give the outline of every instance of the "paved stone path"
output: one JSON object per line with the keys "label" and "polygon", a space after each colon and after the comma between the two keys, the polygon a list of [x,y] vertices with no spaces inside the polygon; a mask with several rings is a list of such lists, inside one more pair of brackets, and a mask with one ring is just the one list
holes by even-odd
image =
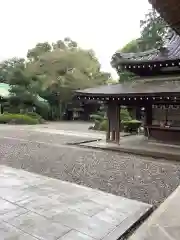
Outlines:
{"label": "paved stone path", "polygon": [[156,240],[154,239],[161,240],[179,240],[180,238],[180,207],[180,187],[178,187],[165,201],[165,202],[160,205],[160,206],[143,225],[137,230],[135,234],[132,235],[129,240]]}
{"label": "paved stone path", "polygon": [[132,136],[121,137],[120,141],[120,145],[118,145],[114,143],[108,143],[103,139],[99,141],[92,142],[80,143],[81,146],[88,147],[95,149],[110,150],[114,151],[134,154],[157,158],[163,158],[169,160],[180,161],[180,146],[166,143],[162,143],[154,141],[147,140],[147,138],[142,135],[130,135]]}
{"label": "paved stone path", "polygon": [[106,192],[155,205],[160,203],[179,185],[180,179],[180,163],[175,163],[161,159],[155,159],[120,153],[76,147],[77,146],[68,146],[66,142],[78,142],[82,140],[89,139],[89,137],[85,138],[80,131],[78,136],[43,132],[37,132],[41,126],[4,126],[0,125],[0,164],[7,165],[16,168],[20,168],[32,172],[55,178],[66,181],[72,182]]}
{"label": "paved stone path", "polygon": [[147,204],[104,193],[100,191],[57,180],[1,165],[0,168],[0,239],[5,240],[55,240],[115,240],[135,222],[149,210],[151,206]]}

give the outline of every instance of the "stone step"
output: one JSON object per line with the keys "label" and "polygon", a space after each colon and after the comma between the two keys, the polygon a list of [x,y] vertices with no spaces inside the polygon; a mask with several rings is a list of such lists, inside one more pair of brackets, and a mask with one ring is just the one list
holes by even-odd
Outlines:
{"label": "stone step", "polygon": [[156,240],[154,239],[163,240],[179,240],[180,238],[180,210],[179,212],[180,206],[180,187],[178,187],[154,212],[144,224],[140,227],[137,230],[129,239],[130,240]]}

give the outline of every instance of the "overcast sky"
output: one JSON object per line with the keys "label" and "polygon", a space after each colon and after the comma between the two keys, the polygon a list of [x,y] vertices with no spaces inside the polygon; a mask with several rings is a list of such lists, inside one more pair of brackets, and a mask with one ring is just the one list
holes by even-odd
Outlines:
{"label": "overcast sky", "polygon": [[0,27],[1,31],[0,38],[0,60],[15,56],[26,56],[27,49],[31,48],[38,42],[48,41],[51,42],[61,39],[65,37],[69,37],[78,42],[81,47],[88,48],[92,48],[96,53],[102,65],[103,70],[110,71],[112,72],[109,62],[113,53],[134,38],[138,37],[140,32],[139,23],[144,16],[150,6],[147,0],[63,0],[0,0]]}

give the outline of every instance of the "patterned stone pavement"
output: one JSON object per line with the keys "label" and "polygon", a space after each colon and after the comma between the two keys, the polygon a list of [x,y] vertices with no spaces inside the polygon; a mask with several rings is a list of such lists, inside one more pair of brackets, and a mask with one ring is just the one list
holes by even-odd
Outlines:
{"label": "patterned stone pavement", "polygon": [[140,202],[116,196],[70,183],[57,180],[1,165],[0,168],[0,239],[5,240],[38,240],[100,240],[116,239],[144,214],[151,209],[150,205]]}

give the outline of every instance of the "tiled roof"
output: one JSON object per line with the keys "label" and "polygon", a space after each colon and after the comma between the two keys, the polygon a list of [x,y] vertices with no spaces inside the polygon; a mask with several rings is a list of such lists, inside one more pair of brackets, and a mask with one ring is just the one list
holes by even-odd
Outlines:
{"label": "tiled roof", "polygon": [[159,49],[155,49],[148,51],[137,53],[127,53],[117,52],[113,55],[112,60],[112,64],[115,68],[117,64],[136,63],[153,62],[158,62],[170,60],[179,60],[180,58],[180,36],[174,33],[173,32],[172,36],[169,41],[168,40],[164,47],[158,50]]}
{"label": "tiled roof", "polygon": [[175,93],[180,94],[180,76],[172,77],[172,76],[168,78],[167,76],[165,77],[153,78],[149,78],[141,80],[136,80],[131,82],[127,82],[119,84],[110,85],[106,85],[95,88],[91,88],[83,90],[80,90],[76,91],[76,95],[81,96],[97,96],[95,97],[102,96],[111,96],[115,95],[118,96],[137,95],[141,95],[145,94],[145,95],[149,94],[152,95],[172,93],[177,94]]}

